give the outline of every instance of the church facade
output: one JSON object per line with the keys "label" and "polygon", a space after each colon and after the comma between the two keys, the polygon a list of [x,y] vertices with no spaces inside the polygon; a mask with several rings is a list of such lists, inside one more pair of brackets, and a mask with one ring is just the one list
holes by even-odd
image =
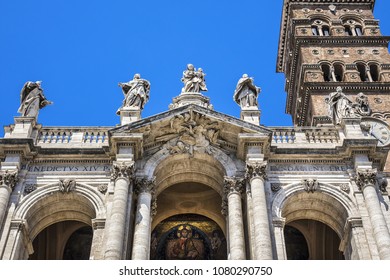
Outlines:
{"label": "church facade", "polygon": [[242,110],[239,119],[214,110],[208,96],[203,70],[188,64],[182,76],[183,90],[173,100],[169,110],[151,117],[141,118],[141,112],[149,98],[150,83],[137,74],[128,83],[120,83],[124,96],[123,105],[118,109],[121,125],[114,127],[44,127],[38,123],[38,110],[51,103],[45,98],[40,82],[27,82],[22,89],[20,112],[14,123],[5,127],[5,135],[0,140],[0,260],[22,259],[161,260],[167,259],[206,260],[284,260],[288,259],[351,260],[390,260],[390,201],[388,192],[390,132],[390,56],[388,52],[389,37],[381,35],[378,21],[373,16],[374,0],[284,0],[276,71],[286,74],[286,112],[292,115],[294,127],[267,127],[260,124],[260,112],[257,100],[260,90],[246,73],[239,80],[233,97]]}

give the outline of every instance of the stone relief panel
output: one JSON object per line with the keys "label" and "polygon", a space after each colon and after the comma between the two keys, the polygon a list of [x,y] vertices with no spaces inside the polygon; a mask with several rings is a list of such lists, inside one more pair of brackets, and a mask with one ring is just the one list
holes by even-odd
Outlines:
{"label": "stone relief panel", "polygon": [[201,114],[194,112],[187,112],[172,118],[167,126],[161,128],[156,134],[155,139],[158,142],[165,142],[162,149],[167,149],[170,154],[179,154],[186,153],[192,155],[196,152],[211,154],[213,153],[213,146],[219,146],[218,142],[220,133],[220,124]]}

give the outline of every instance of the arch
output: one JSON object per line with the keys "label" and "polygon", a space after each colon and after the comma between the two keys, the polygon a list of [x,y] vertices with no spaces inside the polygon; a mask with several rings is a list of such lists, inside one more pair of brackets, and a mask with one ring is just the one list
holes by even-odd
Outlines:
{"label": "arch", "polygon": [[361,81],[364,82],[368,82],[369,80],[369,78],[367,74],[367,66],[365,62],[357,61],[356,64],[360,77]]}
{"label": "arch", "polygon": [[29,228],[29,236],[32,241],[42,230],[51,225],[58,222],[70,220],[82,222],[88,225],[92,225],[92,219],[96,218],[105,219],[105,210],[104,203],[100,194],[92,187],[86,184],[76,183],[76,187],[72,192],[63,194],[59,190],[59,183],[54,183],[42,187],[26,196],[21,203],[16,209],[13,219],[19,219],[27,221]]}
{"label": "arch", "polygon": [[327,82],[328,82],[332,81],[332,77],[331,64],[330,62],[321,62],[321,69],[323,73],[324,81]]}
{"label": "arch", "polygon": [[329,36],[330,34],[330,23],[329,25],[330,19],[325,17],[325,16],[315,16],[311,17],[311,23],[312,35],[315,36]]}
{"label": "arch", "polygon": [[[194,153],[192,156],[188,154],[183,154],[171,155],[166,149],[162,149],[151,157],[144,165],[144,173],[149,179],[156,175],[156,184],[158,185],[157,194],[173,184],[188,181],[188,178],[193,178],[197,182],[208,185],[214,189],[219,193],[222,194],[221,186],[222,186],[224,176],[236,177],[238,170],[245,170],[244,163],[238,163],[242,166],[236,166],[236,164],[229,156],[219,149],[213,147],[213,156],[205,153]],[[164,168],[170,168],[172,172],[168,174],[165,172],[158,173]],[[197,169],[190,165],[196,165],[196,163],[202,163],[198,166],[202,169]],[[173,170],[175,166],[181,166],[181,170]],[[197,174],[202,176],[187,176]]]}
{"label": "arch", "polygon": [[375,82],[379,81],[380,77],[380,70],[379,63],[377,62],[369,62],[368,65],[371,76],[373,82]]}
{"label": "arch", "polygon": [[359,216],[358,211],[356,206],[346,193],[329,184],[320,183],[318,189],[313,193],[307,193],[304,189],[301,183],[294,183],[281,190],[275,197],[272,204],[272,213],[273,217],[286,218],[286,223],[301,219],[311,219],[319,221],[327,225],[334,230],[341,240],[343,236],[345,223],[348,217]]}
{"label": "arch", "polygon": [[339,62],[335,62],[334,65],[334,77],[335,81],[340,82],[342,82],[344,79],[344,67],[343,63]]}

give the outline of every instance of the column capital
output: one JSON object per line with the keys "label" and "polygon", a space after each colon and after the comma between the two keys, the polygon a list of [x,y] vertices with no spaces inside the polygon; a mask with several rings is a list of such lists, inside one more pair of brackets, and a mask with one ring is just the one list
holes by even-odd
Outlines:
{"label": "column capital", "polygon": [[16,170],[7,170],[3,171],[0,171],[0,187],[3,186],[9,187],[12,190],[12,192],[15,187],[18,180],[18,171]]}
{"label": "column capital", "polygon": [[267,165],[266,162],[254,162],[252,163],[247,163],[246,166],[246,178],[250,180],[256,178],[260,178],[264,180],[268,179],[267,178],[266,169]]}
{"label": "column capital", "polygon": [[145,178],[136,178],[135,181],[135,190],[137,194],[146,193],[148,193],[154,196],[156,186],[155,183],[155,177],[149,178],[143,177]]}
{"label": "column capital", "polygon": [[126,179],[130,181],[130,180],[134,173],[134,162],[120,162],[122,163],[117,162],[113,164],[111,171],[111,179],[115,181],[116,180],[120,178],[122,178]]}
{"label": "column capital", "polygon": [[366,187],[368,186],[372,186],[376,187],[377,179],[377,169],[375,168],[373,169],[357,169],[356,172],[356,176],[355,178],[357,186],[358,186],[361,191]]}
{"label": "column capital", "polygon": [[225,176],[224,179],[224,185],[222,202],[221,209],[221,213],[225,216],[229,215],[228,214],[228,199],[229,195],[233,194],[237,194],[241,197],[242,194],[244,190],[244,187],[245,179],[236,177],[231,177]]}
{"label": "column capital", "polygon": [[242,194],[244,189],[244,185],[245,179],[241,178],[224,176],[224,194],[227,196],[232,193],[237,193],[241,195]]}

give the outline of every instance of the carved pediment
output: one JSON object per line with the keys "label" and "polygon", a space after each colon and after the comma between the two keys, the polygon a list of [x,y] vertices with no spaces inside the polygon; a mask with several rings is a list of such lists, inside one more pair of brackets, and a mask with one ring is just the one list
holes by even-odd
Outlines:
{"label": "carved pediment", "polygon": [[110,138],[135,134],[143,134],[143,146],[146,150],[152,147],[166,148],[171,154],[184,153],[192,154],[197,151],[199,152],[212,153],[213,147],[217,147],[234,149],[238,142],[237,138],[239,134],[246,133],[266,135],[270,135],[271,131],[261,126],[257,126],[243,121],[239,119],[223,114],[195,105],[188,105],[126,125],[112,129],[110,132]]}

